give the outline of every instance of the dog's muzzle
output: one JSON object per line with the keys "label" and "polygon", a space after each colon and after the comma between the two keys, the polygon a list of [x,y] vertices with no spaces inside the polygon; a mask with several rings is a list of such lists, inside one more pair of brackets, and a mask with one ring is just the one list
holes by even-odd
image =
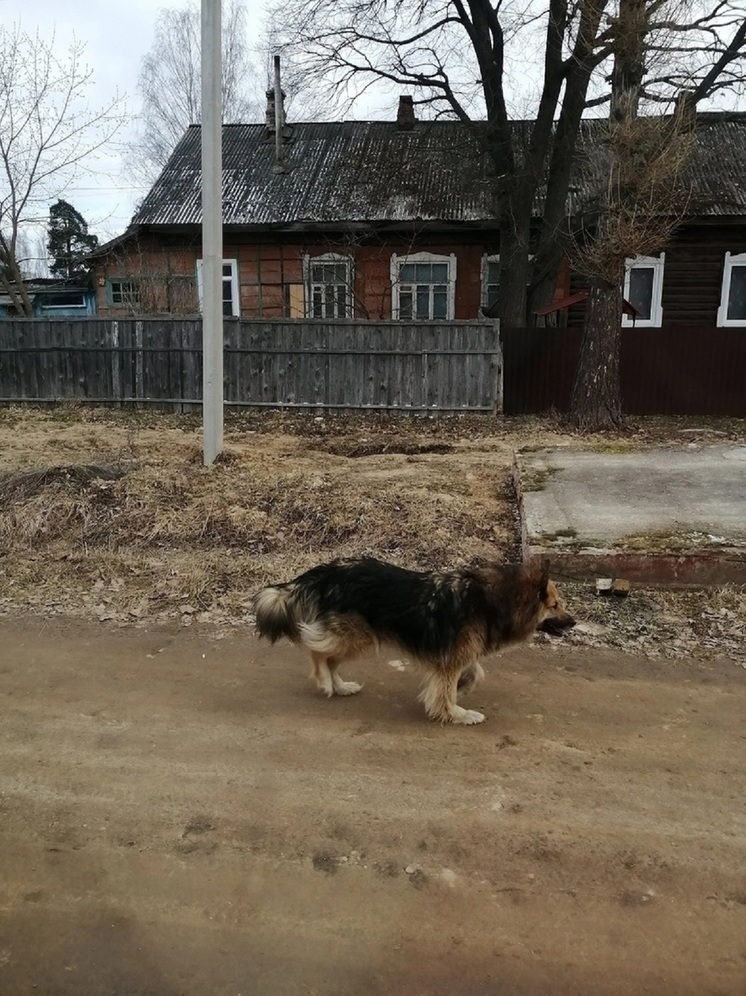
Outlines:
{"label": "dog's muzzle", "polygon": [[539,631],[555,636],[561,636],[567,630],[575,626],[576,622],[574,618],[568,615],[562,618],[547,618],[537,627]]}

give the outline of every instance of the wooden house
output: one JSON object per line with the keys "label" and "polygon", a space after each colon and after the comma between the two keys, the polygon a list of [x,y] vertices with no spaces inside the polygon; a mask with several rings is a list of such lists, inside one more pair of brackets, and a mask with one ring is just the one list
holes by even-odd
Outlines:
{"label": "wooden house", "polygon": [[[494,303],[499,292],[500,240],[494,216],[489,166],[475,130],[456,121],[415,121],[411,99],[402,97],[396,120],[284,124],[279,143],[273,127],[275,109],[268,107],[267,124],[236,124],[223,127],[224,314],[256,318],[473,319]],[[700,113],[694,150],[684,178],[695,206],[664,251],[654,257],[628,260],[624,293],[631,306],[623,321],[644,328],[677,324],[746,327],[746,113]],[[199,310],[201,266],[200,128],[190,126],[125,233],[91,254],[99,315],[188,314]],[[572,181],[567,216],[581,221],[597,191],[604,164],[593,159],[604,122],[589,120],[583,124],[584,167]],[[562,266],[554,298],[564,304],[560,323],[576,326],[583,321],[582,281]],[[514,127],[527,137],[529,124],[517,122]]]}

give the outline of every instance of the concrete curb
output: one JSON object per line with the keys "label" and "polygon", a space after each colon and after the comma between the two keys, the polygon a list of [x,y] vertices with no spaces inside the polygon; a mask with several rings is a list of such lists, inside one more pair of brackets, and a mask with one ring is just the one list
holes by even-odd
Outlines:
{"label": "concrete curb", "polygon": [[547,542],[531,535],[525,500],[523,455],[520,450],[514,452],[512,475],[516,495],[522,563],[528,564],[548,557],[553,565],[555,575],[564,575],[580,579],[588,579],[601,576],[626,578],[634,583],[665,587],[713,587],[724,584],[746,584],[746,549],[722,546],[717,549],[689,549],[685,551],[663,550],[629,550],[621,547],[609,549],[558,542]]}

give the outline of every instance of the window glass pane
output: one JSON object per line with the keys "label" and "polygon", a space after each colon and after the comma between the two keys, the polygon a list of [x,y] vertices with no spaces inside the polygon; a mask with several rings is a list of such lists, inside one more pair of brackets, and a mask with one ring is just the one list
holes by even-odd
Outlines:
{"label": "window glass pane", "polygon": [[345,318],[347,314],[347,291],[346,287],[342,285],[338,285],[336,288],[336,317]]}
{"label": "window glass pane", "polygon": [[224,316],[233,316],[232,280],[227,279],[223,279],[222,286],[222,310]]}
{"label": "window glass pane", "polygon": [[430,282],[437,283],[445,283],[448,279],[448,263],[437,263],[431,265],[431,275]]}
{"label": "window glass pane", "polygon": [[445,319],[447,316],[447,294],[445,286],[435,286],[433,294],[433,319]]}
{"label": "window glass pane", "polygon": [[48,296],[43,298],[44,305],[47,307],[81,307],[85,304],[83,294],[58,294]]}
{"label": "window glass pane", "polygon": [[629,295],[629,302],[636,308],[639,313],[636,317],[643,320],[650,320],[652,312],[652,300],[654,277],[655,270],[651,267],[636,266],[630,270]]}
{"label": "window glass pane", "polygon": [[412,306],[413,302],[411,289],[401,289],[399,297],[399,318],[403,320],[408,320],[412,318]]}
{"label": "window glass pane", "polygon": [[323,318],[322,287],[316,286],[312,290],[312,317],[317,318]]}
{"label": "window glass pane", "polygon": [[728,299],[727,316],[727,320],[746,320],[746,266],[739,265],[731,267],[730,276],[730,283]]}
{"label": "window glass pane", "polygon": [[415,274],[415,281],[419,283],[430,283],[432,280],[432,265],[428,263],[419,263],[414,266]]}
{"label": "window glass pane", "polygon": [[415,274],[416,268],[414,264],[401,264],[399,271],[399,278],[401,282],[412,283],[415,279]]}
{"label": "window glass pane", "polygon": [[500,265],[500,261],[488,261],[487,268],[487,285],[495,285],[499,284]]}
{"label": "window glass pane", "polygon": [[420,286],[416,287],[416,319],[426,319],[430,317],[430,290],[429,286]]}
{"label": "window glass pane", "polygon": [[223,277],[232,277],[232,264],[223,264],[222,271]]}

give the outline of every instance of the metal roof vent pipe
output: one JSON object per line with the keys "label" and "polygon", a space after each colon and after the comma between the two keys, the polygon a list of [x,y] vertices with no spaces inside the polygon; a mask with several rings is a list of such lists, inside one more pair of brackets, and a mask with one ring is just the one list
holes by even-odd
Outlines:
{"label": "metal roof vent pipe", "polygon": [[414,129],[416,121],[413,99],[412,95],[401,95],[399,99],[399,103],[396,122],[397,129],[403,131],[410,131]]}
{"label": "metal roof vent pipe", "polygon": [[274,87],[266,91],[267,101],[267,106],[265,124],[268,136],[274,135],[275,147],[275,163],[272,171],[279,173],[287,171],[284,162],[284,156],[283,133],[285,124],[284,107],[284,101],[285,95],[281,88],[280,55],[274,55]]}

